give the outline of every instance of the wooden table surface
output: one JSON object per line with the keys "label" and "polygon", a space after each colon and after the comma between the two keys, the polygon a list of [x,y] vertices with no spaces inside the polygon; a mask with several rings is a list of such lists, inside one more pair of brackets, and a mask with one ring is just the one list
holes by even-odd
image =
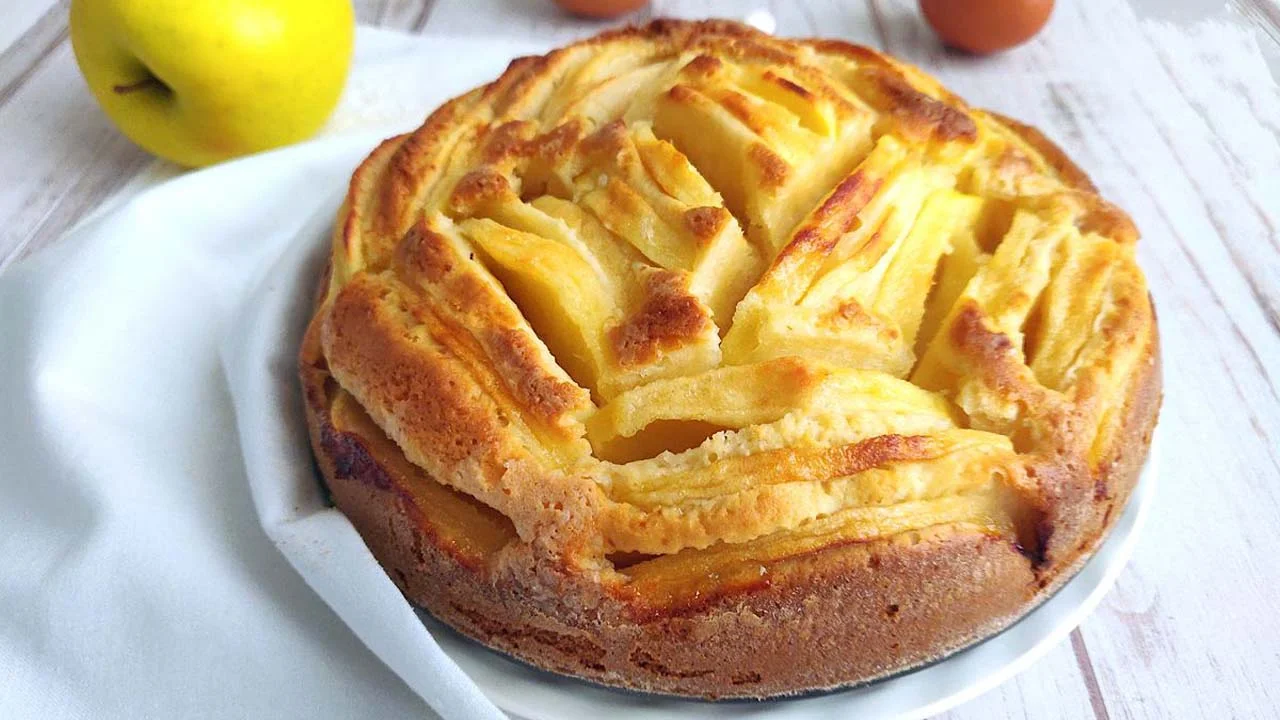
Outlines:
{"label": "wooden table surface", "polygon": [[[1140,253],[1160,314],[1166,381],[1159,492],[1134,558],[1098,611],[1029,671],[946,715],[952,718],[1200,718],[1276,718],[1280,713],[1280,432],[1280,91],[1240,68],[1261,66],[1253,39],[1232,25],[1219,0],[1135,1],[1136,10],[1122,0],[1062,0],[1047,31],[1029,46],[987,62],[960,57],[939,49],[907,0],[802,0],[796,1],[670,0],[632,16],[744,16],[753,9],[769,9],[781,35],[829,35],[884,48],[936,74],[967,98],[1042,127],[1099,180],[1104,194],[1131,212],[1145,234]],[[6,0],[0,46],[0,267],[53,242],[104,199],[179,171],[147,156],[117,132],[97,108],[80,80],[67,38],[67,0]],[[567,18],[544,0],[357,0],[359,21],[424,34],[511,36],[558,42],[593,33],[606,24]],[[1248,0],[1264,11],[1267,0]]]}

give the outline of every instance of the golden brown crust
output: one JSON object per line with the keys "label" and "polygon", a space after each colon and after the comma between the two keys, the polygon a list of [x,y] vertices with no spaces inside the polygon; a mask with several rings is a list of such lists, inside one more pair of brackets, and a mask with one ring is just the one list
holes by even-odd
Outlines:
{"label": "golden brown crust", "polygon": [[498,80],[441,106],[416,132],[384,142],[355,173],[299,362],[313,447],[334,499],[408,598],[483,643],[550,670],[640,690],[715,698],[785,695],[864,682],[930,661],[1007,626],[1055,590],[1090,556],[1127,501],[1146,455],[1161,396],[1155,315],[1132,250],[1138,231],[1058,148],[1031,127],[969,107],[922,72],[871,50],[833,41],[780,41],[731,22],[655,21],[513,63]]}
{"label": "golden brown crust", "polygon": [[[562,575],[558,568],[537,568],[529,558],[511,564],[506,577],[492,578],[480,557],[462,552],[436,529],[429,511],[397,484],[357,435],[336,430],[329,419],[323,370],[313,327],[301,357],[306,413],[317,460],[334,500],[354,524],[384,568],[409,599],[455,629],[488,646],[545,669],[634,690],[709,698],[760,698],[824,690],[870,681],[931,662],[1006,628],[1071,578],[1120,514],[1137,481],[1151,441],[1161,397],[1159,352],[1156,347],[1129,403],[1116,451],[1098,483],[1106,489],[1087,506],[1088,514],[1069,530],[1072,559],[1061,562],[1054,574],[1035,572],[1019,549],[1006,540],[983,533],[954,534],[906,545],[886,541],[830,546],[809,555],[787,558],[790,573],[668,611],[639,610]],[[533,598],[559,597],[563,592],[598,596],[585,613],[553,604],[533,605]]]}
{"label": "golden brown crust", "polygon": [[[407,598],[450,626],[488,646],[545,669],[635,690],[710,698],[759,698],[830,689],[873,680],[933,661],[1003,629],[1060,587],[1093,548],[1087,548],[1059,574],[1037,577],[1018,550],[1003,539],[979,533],[952,535],[905,546],[886,541],[829,547],[809,556],[788,559],[794,569],[780,580],[743,588],[673,614],[657,613],[638,623],[631,620],[632,610],[607,597],[584,614],[530,604],[530,597],[582,591],[573,581],[529,567],[514,567],[509,577],[492,581],[471,558],[454,552],[433,533],[429,512],[389,485],[384,472],[355,436],[342,437],[310,401],[306,409],[319,463],[334,498]],[[1103,530],[1111,526],[1135,484],[1149,443],[1159,400],[1159,361],[1151,366],[1134,400],[1123,436],[1133,449],[1122,454],[1105,478],[1111,493],[1092,513]],[[566,584],[535,593],[528,588],[548,582]]]}
{"label": "golden brown crust", "polygon": [[638,309],[625,321],[610,331],[610,342],[620,364],[625,367],[654,361],[664,349],[677,346],[702,334],[710,327],[711,321],[703,307],[693,298],[682,292],[679,278],[669,273],[659,271],[650,274],[645,281],[646,298]]}
{"label": "golden brown crust", "polygon": [[1048,567],[1074,567],[1088,558],[1122,511],[1134,489],[1146,461],[1162,400],[1161,354],[1158,335],[1152,335],[1149,346],[1143,353],[1144,360],[1133,381],[1131,391],[1124,404],[1123,419],[1112,446],[1097,469],[1085,476],[1085,480],[1067,479],[1053,491],[1057,500],[1052,506],[1054,511],[1045,515],[1041,531],[1041,552]]}
{"label": "golden brown crust", "polygon": [[992,111],[985,112],[1016,133],[1043,156],[1066,183],[1077,189],[1096,194],[1096,188],[1087,174],[1076,165],[1060,148],[1036,128]]}

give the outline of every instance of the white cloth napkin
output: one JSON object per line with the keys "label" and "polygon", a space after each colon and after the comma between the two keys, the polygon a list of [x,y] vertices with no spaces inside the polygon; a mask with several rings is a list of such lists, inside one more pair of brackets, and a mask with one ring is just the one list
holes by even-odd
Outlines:
{"label": "white cloth napkin", "polygon": [[[292,374],[294,341],[257,326],[245,334],[228,323],[249,290],[285,280],[263,274],[296,237],[318,251],[317,226],[301,228],[311,217],[326,225],[350,171],[379,138],[420,123],[424,108],[498,74],[510,57],[530,51],[525,45],[495,41],[478,57],[474,45],[361,30],[349,89],[330,129],[383,127],[343,144],[348,163],[309,162],[306,150],[289,150],[294,162],[273,164],[252,158],[259,182],[251,199],[233,186],[209,192],[227,167],[177,179],[76,230],[54,248],[8,270],[0,286],[0,718],[158,718],[431,717],[419,694],[454,718],[495,718],[501,715],[463,674],[429,645],[400,648],[401,656],[441,666],[431,687],[408,687],[362,643],[288,564],[260,526],[254,500],[276,541],[304,541],[317,525],[341,519],[320,513],[306,526],[269,525],[270,509],[318,500],[249,492],[244,463],[276,461],[280,473],[297,473],[307,466],[296,443],[275,458],[243,458],[218,348],[224,334],[274,346],[273,373]],[[350,578],[349,593],[386,591],[391,584],[381,575]],[[379,618],[385,629],[419,621],[402,603]],[[337,561],[366,549],[351,535],[330,548]],[[252,433],[253,417],[240,417],[241,426]]]}
{"label": "white cloth napkin", "polygon": [[365,544],[341,512],[326,503],[313,466],[296,377],[297,350],[312,307],[311,297],[328,251],[327,242],[341,197],[340,192],[322,203],[256,287],[249,292],[224,336],[221,351],[235,409],[250,488],[263,529],[308,584],[335,609],[366,645],[443,714],[451,718],[501,718],[502,714],[424,629],[422,621],[373,558]]}

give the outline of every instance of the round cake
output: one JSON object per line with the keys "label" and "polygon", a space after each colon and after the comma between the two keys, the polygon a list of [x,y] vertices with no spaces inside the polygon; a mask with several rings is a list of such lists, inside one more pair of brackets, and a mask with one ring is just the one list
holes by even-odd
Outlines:
{"label": "round cake", "polygon": [[932,661],[1001,630],[1046,598],[1088,558],[1126,503],[1147,453],[1161,395],[1156,323],[1135,250],[1138,234],[1127,214],[1101,198],[1086,176],[1037,130],[968,105],[919,70],[867,48],[836,41],[777,39],[732,22],[655,21],[512,62],[499,79],[443,104],[419,129],[379,145],[353,176],[299,362],[315,455],[334,500],[408,599],[476,641],[544,669],[634,690],[710,698],[771,697],[863,683]]}

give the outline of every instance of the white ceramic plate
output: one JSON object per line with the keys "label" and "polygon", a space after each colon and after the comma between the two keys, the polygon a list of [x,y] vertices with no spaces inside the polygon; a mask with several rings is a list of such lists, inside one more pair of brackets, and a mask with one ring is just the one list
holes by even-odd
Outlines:
{"label": "white ceramic plate", "polygon": [[[285,250],[256,291],[247,298],[239,327],[224,349],[249,477],[263,527],[297,570],[380,658],[440,710],[445,685],[455,693],[467,675],[499,709],[529,720],[558,720],[578,717],[623,719],[764,717],[771,718],[913,718],[935,714],[981,694],[1023,670],[1065,638],[1100,602],[1129,558],[1155,489],[1155,445],[1132,499],[1094,558],[1055,595],[1003,633],[930,666],[864,687],[829,694],[781,701],[708,703],[616,691],[544,672],[511,660],[460,637],[424,615],[421,625],[431,632],[406,634],[405,618],[414,616],[340,512],[324,505],[320,482],[311,470],[294,377],[277,369],[291,364],[309,310],[314,282],[328,246],[327,238],[341,185],[321,188],[311,180],[297,190],[299,197],[330,196],[318,210],[313,199],[303,213],[316,215]],[[183,178],[186,195],[221,195],[224,204],[251,207],[263,178],[280,178],[283,163],[306,164],[309,178],[335,179],[352,166],[353,141],[320,142]],[[452,715],[457,704],[442,709]]]}

